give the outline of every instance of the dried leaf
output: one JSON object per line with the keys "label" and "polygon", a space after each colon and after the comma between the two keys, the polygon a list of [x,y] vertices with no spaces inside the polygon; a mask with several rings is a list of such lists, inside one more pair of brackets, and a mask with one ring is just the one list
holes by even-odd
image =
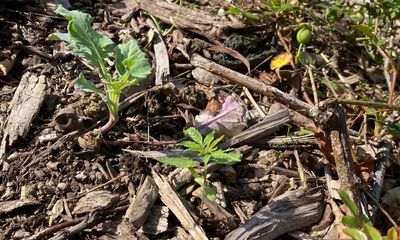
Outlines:
{"label": "dried leaf", "polygon": [[290,64],[290,59],[291,61],[292,55],[290,53],[284,52],[285,53],[281,53],[276,56],[271,60],[270,67],[271,70],[276,70],[274,69],[281,68],[283,66]]}
{"label": "dried leaf", "polygon": [[242,131],[247,125],[243,122],[243,118],[245,114],[245,109],[242,105],[236,98],[232,96],[228,96],[222,106],[220,111],[218,115],[214,117],[207,111],[202,111],[196,118],[196,125],[205,132],[210,132],[208,131],[214,130],[217,135],[223,135],[228,137],[232,137]]}

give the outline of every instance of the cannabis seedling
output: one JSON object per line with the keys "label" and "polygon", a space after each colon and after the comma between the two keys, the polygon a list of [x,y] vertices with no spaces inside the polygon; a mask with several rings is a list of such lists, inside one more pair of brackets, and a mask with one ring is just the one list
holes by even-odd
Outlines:
{"label": "cannabis seedling", "polygon": [[353,215],[346,215],[342,217],[342,223],[346,226],[343,230],[344,233],[349,236],[354,240],[398,240],[398,233],[396,227],[390,228],[387,232],[387,236],[382,236],[378,229],[375,228],[370,220],[360,211],[355,202],[351,200],[349,196],[345,191],[341,190],[337,190],[341,199],[348,208]]}
{"label": "cannabis seedling", "polygon": [[[81,73],[76,81],[75,89],[97,93],[106,104],[109,111],[109,121],[100,129],[102,133],[106,132],[115,124],[118,119],[119,103],[121,94],[123,89],[130,86],[136,85],[151,73],[151,66],[136,42],[131,39],[126,43],[115,46],[114,42],[107,36],[103,36],[96,32],[91,26],[93,18],[88,14],[77,11],[70,11],[60,6],[54,11],[68,20],[67,33],[55,33],[49,36],[49,40],[62,40],[68,43],[76,54],[86,59],[90,65],[98,69],[100,77],[104,85],[106,94],[85,78]],[[114,60],[114,63],[109,64],[109,60]],[[115,67],[114,73],[109,72]]]}
{"label": "cannabis seedling", "polygon": [[200,158],[199,162],[190,158],[181,156],[177,157],[160,157],[155,159],[164,164],[171,165],[180,168],[188,168],[196,183],[197,183],[202,187],[204,195],[209,199],[213,201],[216,199],[216,193],[214,189],[207,184],[208,172],[208,167],[213,163],[228,165],[232,165],[241,161],[241,154],[232,153],[233,149],[218,149],[217,144],[223,139],[223,135],[215,140],[214,136],[214,132],[210,132],[204,139],[201,134],[197,129],[192,127],[184,131],[185,134],[193,140],[191,141],[184,141],[178,144],[179,145],[185,147],[188,151],[196,153]]}

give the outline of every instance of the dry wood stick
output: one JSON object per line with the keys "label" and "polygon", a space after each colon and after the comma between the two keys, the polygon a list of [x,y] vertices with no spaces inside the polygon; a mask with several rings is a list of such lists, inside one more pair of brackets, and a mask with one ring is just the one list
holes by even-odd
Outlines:
{"label": "dry wood stick", "polygon": [[208,14],[205,12],[198,10],[193,10],[183,6],[163,0],[131,0],[141,9],[158,18],[162,21],[171,24],[173,24],[178,28],[187,30],[209,38],[210,40],[220,38],[218,37],[223,36],[226,31],[233,29],[242,29],[248,27],[247,25],[241,22],[228,20],[222,17]]}
{"label": "dry wood stick", "polygon": [[178,218],[182,225],[190,234],[195,240],[204,240],[208,239],[204,231],[201,226],[197,224],[177,194],[166,180],[161,177],[152,169],[152,174],[155,182],[158,187],[161,200],[174,214]]}
{"label": "dry wood stick", "polygon": [[263,95],[275,98],[278,102],[300,112],[305,115],[311,117],[315,116],[314,115],[312,110],[312,106],[298,99],[291,96],[272,86],[270,86],[255,79],[232,70],[228,68],[222,66],[199,55],[195,53],[192,57],[191,62],[195,67],[199,67],[207,70],[215,74],[225,78],[233,83],[235,83],[245,87]]}
{"label": "dry wood stick", "polygon": [[322,215],[324,208],[323,200],[324,196],[322,189],[312,189],[314,190],[302,191],[304,190],[289,191],[271,201],[258,212],[251,217],[246,223],[231,232],[226,236],[225,240],[263,239],[274,239],[283,234],[307,227],[318,222]]}
{"label": "dry wood stick", "polygon": [[329,137],[327,140],[330,141],[330,146],[332,146],[332,153],[335,163],[341,189],[347,192],[352,200],[356,202],[359,207],[361,207],[360,195],[360,191],[357,187],[357,183],[359,183],[359,179],[355,170],[354,162],[352,154],[351,145],[346,122],[346,114],[342,106],[337,101],[327,101],[320,107],[324,114],[319,117],[321,124],[326,131]]}
{"label": "dry wood stick", "polygon": [[149,214],[152,207],[158,196],[158,189],[153,179],[149,176],[147,176],[143,184],[139,189],[137,194],[135,198],[130,205],[125,215],[124,223],[126,220],[126,223],[132,225],[135,229],[139,229],[144,223]]}

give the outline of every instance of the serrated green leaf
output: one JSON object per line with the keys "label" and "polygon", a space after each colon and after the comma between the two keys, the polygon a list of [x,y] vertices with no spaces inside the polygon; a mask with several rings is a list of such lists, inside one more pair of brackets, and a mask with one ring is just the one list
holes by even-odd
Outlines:
{"label": "serrated green leaf", "polygon": [[223,135],[221,136],[216,139],[210,144],[209,148],[212,149],[217,146],[217,144],[225,137]]}
{"label": "serrated green leaf", "polygon": [[241,161],[241,159],[242,155],[240,154],[228,153],[223,150],[218,150],[211,153],[211,156],[214,162],[222,164],[231,165]]}
{"label": "serrated green leaf", "polygon": [[199,151],[203,149],[201,145],[200,145],[195,142],[191,141],[183,141],[181,142],[176,145],[181,146],[182,146],[186,148],[188,149],[186,150],[193,151]]}
{"label": "serrated green leaf", "polygon": [[225,14],[232,14],[234,15],[239,14],[243,11],[239,8],[237,7],[230,7],[226,12],[225,10]]}
{"label": "serrated green leaf", "polygon": [[344,203],[350,210],[352,212],[353,216],[360,216],[360,213],[358,208],[354,201],[351,200],[349,196],[345,191],[341,190],[337,190],[338,193],[341,199]]}
{"label": "serrated green leaf", "polygon": [[374,240],[382,240],[382,237],[380,233],[372,224],[368,223],[363,223],[362,226],[366,233],[369,239]]}
{"label": "serrated green leaf", "polygon": [[362,32],[365,36],[372,38],[373,37],[373,33],[371,28],[369,26],[360,24],[358,25],[353,25],[353,28],[358,31]]}
{"label": "serrated green leaf", "polygon": [[198,167],[199,165],[199,163],[189,158],[185,157],[159,157],[154,159],[164,164],[171,165],[180,168],[189,168]]}
{"label": "serrated green leaf", "polygon": [[84,56],[89,62],[93,66],[101,69],[105,67],[105,62],[104,60],[111,56],[112,56],[114,45],[113,41],[109,38],[101,35],[94,30],[91,26],[93,19],[89,14],[84,13],[77,11],[70,11],[66,9],[59,5],[55,12],[60,15],[64,16],[69,21],[67,29],[68,29],[68,39],[59,34],[55,34],[60,38],[69,43],[72,48],[76,53]]}
{"label": "serrated green leaf", "polygon": [[194,177],[194,181],[200,185],[202,187],[204,187],[205,183],[204,184],[204,179],[200,176],[198,177]]}
{"label": "serrated green leaf", "polygon": [[346,235],[351,236],[353,240],[368,240],[368,238],[366,234],[360,230],[359,229],[351,228],[347,228],[343,229],[343,231]]}
{"label": "serrated green leaf", "polygon": [[207,186],[203,188],[204,193],[207,198],[211,201],[215,201],[216,199],[216,191],[212,188],[208,186]]}
{"label": "serrated green leaf", "polygon": [[139,45],[133,40],[130,40],[126,43],[120,44],[114,48],[116,59],[115,64],[117,72],[121,81],[129,81],[136,80],[137,82],[146,78],[150,74],[152,70],[151,66],[144,53],[140,49]]}
{"label": "serrated green leaf", "polygon": [[214,139],[214,133],[213,131],[209,133],[208,133],[206,137],[204,138],[203,145],[207,147],[209,147],[211,143]]}
{"label": "serrated green leaf", "polygon": [[395,227],[390,228],[387,232],[387,240],[398,240],[398,233]]}
{"label": "serrated green leaf", "polygon": [[358,217],[352,216],[343,216],[342,218],[342,222],[345,226],[353,228],[357,228],[361,227],[361,222],[356,218]]}
{"label": "serrated green leaf", "polygon": [[198,144],[203,146],[203,138],[201,134],[196,128],[192,127],[189,128],[185,130],[184,131],[185,135],[189,136],[194,142],[198,143]]}
{"label": "serrated green leaf", "polygon": [[97,93],[105,103],[109,103],[109,98],[104,94],[102,90],[98,89],[95,85],[86,79],[82,73],[81,73],[75,83],[75,89],[77,90],[81,90],[86,92],[90,92]]}
{"label": "serrated green leaf", "polygon": [[209,154],[205,155],[202,159],[202,160],[204,164],[204,166],[207,166],[209,161],[211,157],[211,154]]}

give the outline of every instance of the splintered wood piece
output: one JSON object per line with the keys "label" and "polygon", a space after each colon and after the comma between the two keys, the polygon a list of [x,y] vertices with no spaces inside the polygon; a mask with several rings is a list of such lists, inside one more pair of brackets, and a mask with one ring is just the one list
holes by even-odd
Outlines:
{"label": "splintered wood piece", "polygon": [[218,83],[222,83],[226,84],[228,81],[222,77],[221,77],[206,70],[202,68],[196,67],[197,68],[193,69],[191,73],[194,79],[203,84],[207,86],[211,86],[213,84]]}
{"label": "splintered wood piece", "polygon": [[329,154],[330,155],[325,157],[328,159],[333,156],[340,185],[340,189],[346,191],[351,199],[360,207],[362,207],[361,194],[358,184],[360,181],[355,168],[352,151],[352,147],[347,126],[346,114],[344,108],[338,102],[329,100],[320,105],[320,114],[318,118],[321,126],[326,132],[329,137],[324,140],[328,142],[327,146],[331,146],[331,149],[325,149],[325,155]]}
{"label": "splintered wood piece", "polygon": [[168,228],[168,224],[169,208],[164,206],[159,206],[155,205],[151,210],[151,214],[150,215],[144,224],[142,229],[144,233],[155,235],[165,232]]}
{"label": "splintered wood piece", "polygon": [[289,191],[277,197],[265,206],[241,226],[228,234],[225,239],[230,240],[255,239],[274,239],[283,234],[307,227],[319,222],[321,218],[324,208],[323,200],[324,200],[323,189],[313,189],[307,191],[301,190]]}
{"label": "splintered wood piece", "polygon": [[133,0],[137,5],[138,7],[164,22],[174,25],[179,29],[182,29],[190,31],[206,37],[210,39],[216,39],[224,35],[228,30],[241,29],[248,27],[247,25],[238,21],[233,21],[217,15],[211,15],[196,9],[192,9],[170,2],[162,0]]}
{"label": "splintered wood piece", "polygon": [[201,226],[197,224],[188,211],[178,195],[172,188],[168,182],[166,181],[164,177],[160,177],[153,169],[152,174],[155,182],[157,185],[159,190],[159,194],[162,202],[171,210],[181,223],[184,228],[190,233],[194,240],[199,240],[208,239],[204,231]]}
{"label": "splintered wood piece", "polygon": [[312,133],[311,135],[295,136],[275,136],[267,137],[261,140],[256,141],[254,145],[257,146],[261,147],[278,148],[294,148],[307,147],[311,147],[317,145],[317,141]]}
{"label": "splintered wood piece", "polygon": [[166,47],[161,34],[157,29],[157,28],[151,19],[147,19],[146,22],[152,29],[154,31],[154,35],[152,40],[153,44],[156,63],[155,85],[161,85],[168,82],[170,78],[170,68],[169,59]]}
{"label": "splintered wood piece", "polygon": [[27,71],[22,77],[9,107],[10,113],[7,119],[0,149],[0,158],[2,158],[6,151],[6,147],[13,145],[19,137],[26,137],[29,131],[32,122],[36,116],[38,114],[44,99],[46,91],[46,84],[44,75],[39,76],[39,77]]}
{"label": "splintered wood piece", "polygon": [[5,51],[0,52],[0,76],[7,76],[7,75],[12,69],[13,68],[18,51],[5,50]]}
{"label": "splintered wood piece", "polygon": [[208,198],[204,196],[203,190],[200,188],[197,189],[200,191],[194,191],[193,194],[195,196],[202,199],[202,200],[214,217],[215,220],[224,221],[228,223],[232,226],[234,226],[230,229],[236,228],[235,224],[232,220],[234,219],[233,215],[228,212],[222,207],[214,201],[209,200]]}
{"label": "splintered wood piece", "polygon": [[94,210],[101,210],[109,208],[115,204],[118,201],[119,197],[118,195],[110,193],[109,191],[104,190],[100,190],[98,191],[94,191],[89,193],[83,197],[79,199],[72,213],[72,214],[77,215],[81,214],[88,213]]}
{"label": "splintered wood piece", "polygon": [[231,82],[246,87],[251,90],[264,95],[275,98],[275,100],[288,107],[292,109],[300,112],[306,116],[313,116],[312,106],[272,86],[266,84],[258,80],[242,74],[220,65],[197,54],[193,54],[191,60],[192,65],[205,69],[213,73],[225,78]]}
{"label": "splintered wood piece", "polygon": [[143,225],[150,213],[154,203],[158,196],[158,189],[153,179],[148,175],[145,180],[139,189],[137,194],[135,198],[131,203],[129,207],[126,212],[124,221],[132,225],[134,228],[139,229]]}
{"label": "splintered wood piece", "polygon": [[224,148],[239,144],[249,143],[255,141],[264,137],[272,133],[277,130],[281,126],[286,123],[290,122],[290,117],[289,110],[285,109],[271,115],[267,116],[264,120],[257,124],[243,131],[237,135],[228,140],[224,143],[222,148]]}
{"label": "splintered wood piece", "polygon": [[21,200],[16,200],[4,201],[0,202],[0,214],[7,214],[15,210],[20,209],[25,207],[29,207],[32,208],[32,207],[40,205],[40,202],[35,200],[29,199],[19,199]]}

